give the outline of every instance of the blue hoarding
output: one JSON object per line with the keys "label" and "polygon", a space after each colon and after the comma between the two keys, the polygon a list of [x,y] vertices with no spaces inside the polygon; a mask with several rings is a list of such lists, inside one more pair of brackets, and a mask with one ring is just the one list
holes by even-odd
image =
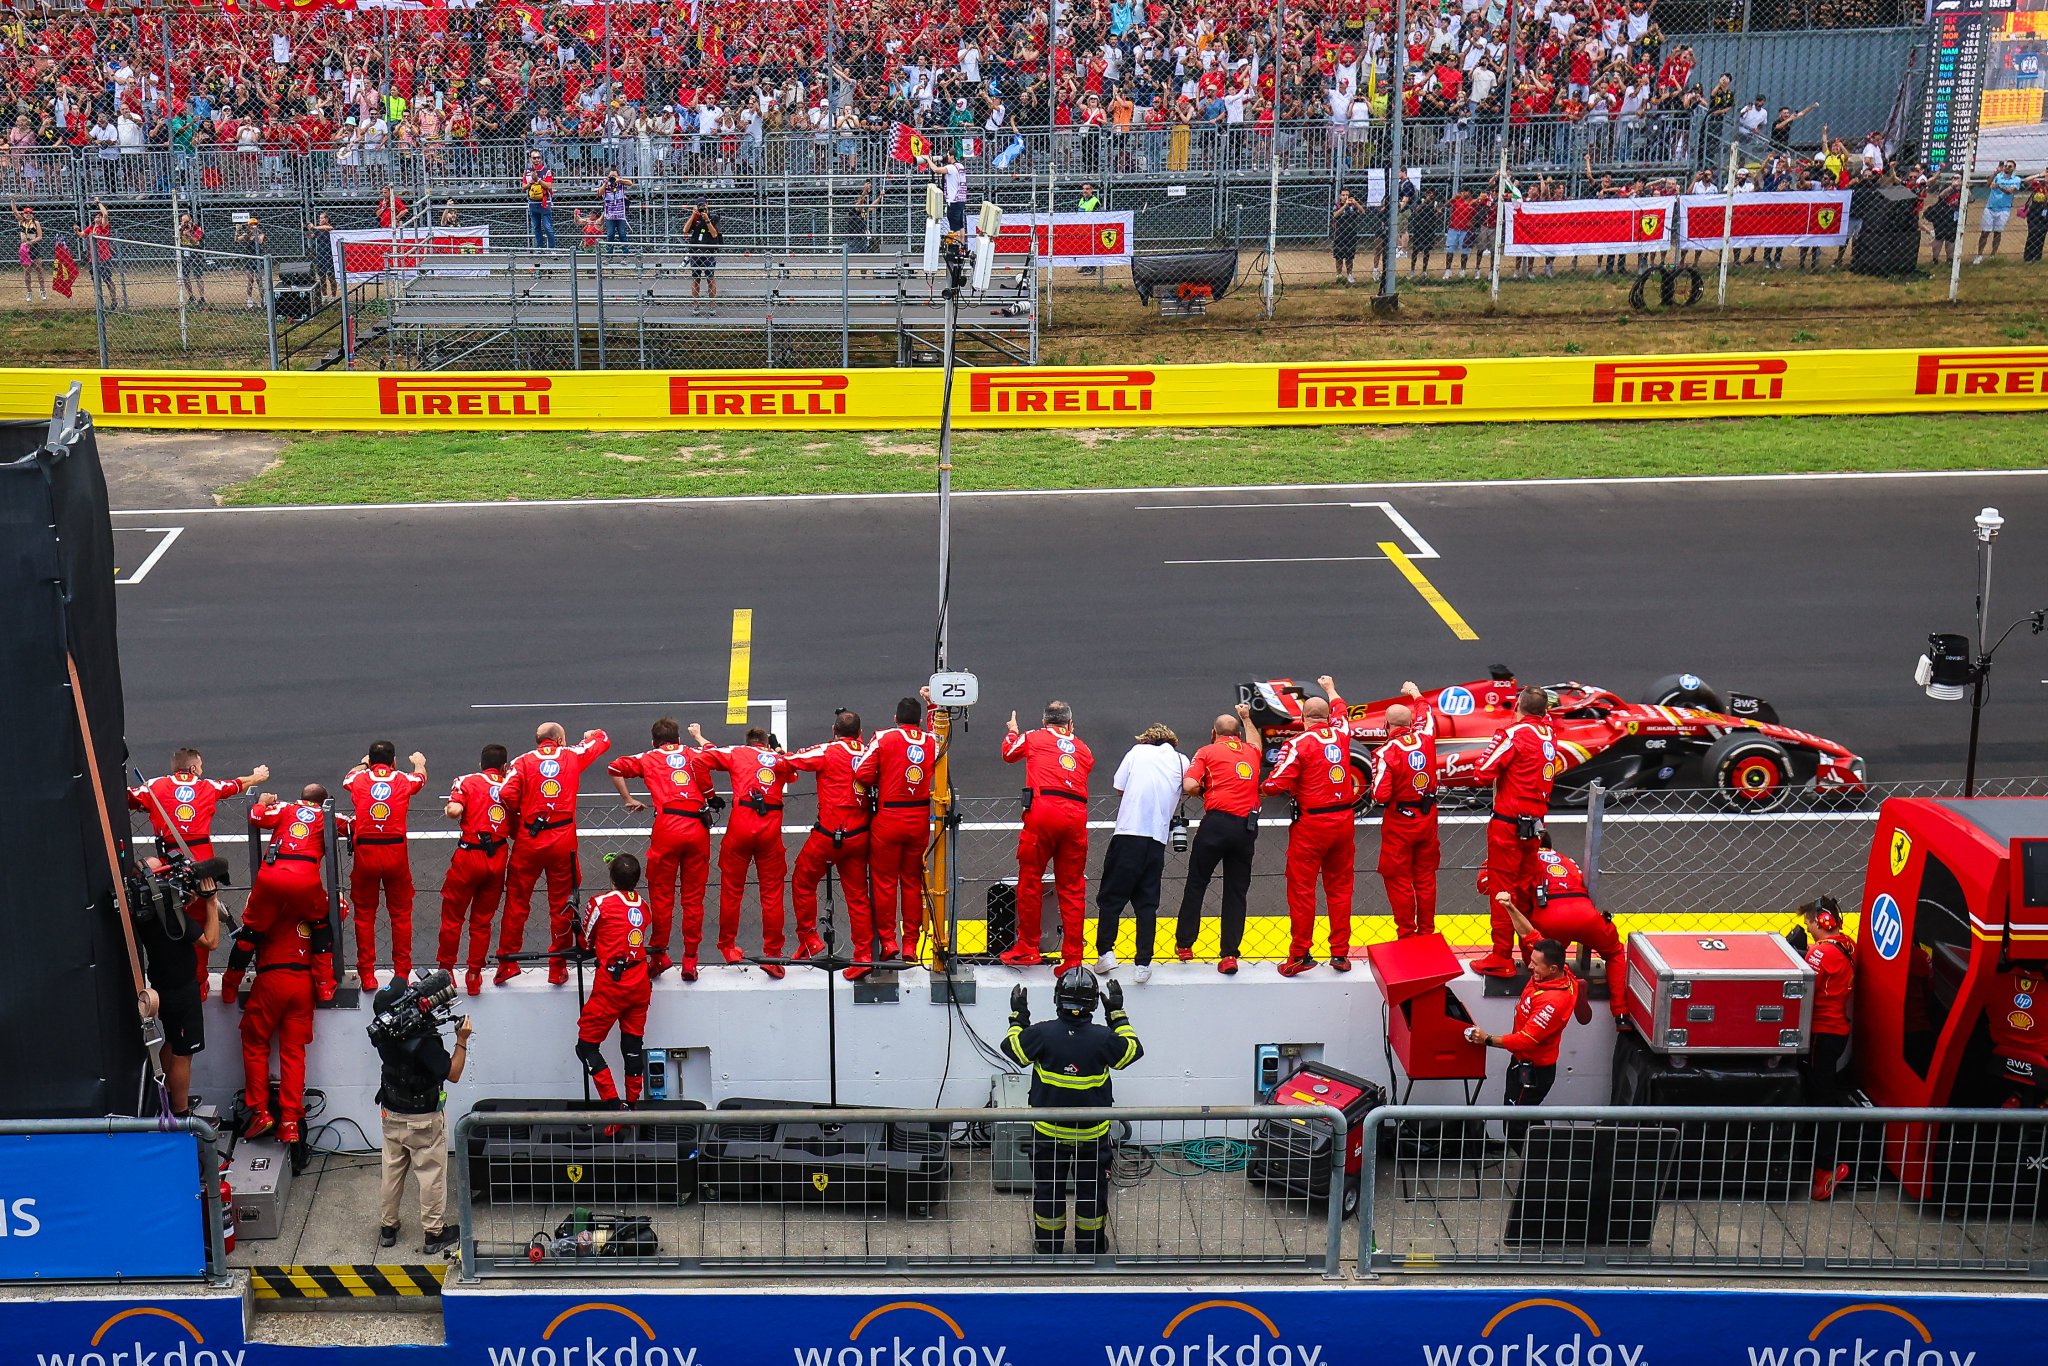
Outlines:
{"label": "blue hoarding", "polygon": [[188,1133],[126,1132],[94,1134],[0,1135],[0,1280],[30,1280],[199,1277],[205,1273],[204,1203],[196,1136]]}

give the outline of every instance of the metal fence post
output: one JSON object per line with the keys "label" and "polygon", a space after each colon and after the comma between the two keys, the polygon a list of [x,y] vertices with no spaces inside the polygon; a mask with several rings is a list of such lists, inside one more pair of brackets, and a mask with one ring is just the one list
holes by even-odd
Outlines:
{"label": "metal fence post", "polygon": [[281,369],[280,362],[275,283],[275,262],[273,257],[267,254],[263,258],[263,280],[267,346],[269,367],[273,372]]}
{"label": "metal fence post", "polygon": [[[573,243],[569,251],[569,294],[571,317],[571,333],[573,369],[581,371],[582,365],[580,293],[578,258],[579,247]],[[515,351],[516,347],[516,332],[515,328]]]}
{"label": "metal fence post", "polygon": [[[605,247],[601,244],[594,254],[597,314],[597,368],[601,370],[608,369],[606,332],[607,328],[604,261]],[[572,257],[572,279],[578,269]]]}
{"label": "metal fence post", "polygon": [[474,1283],[477,1279],[476,1269],[474,1203],[472,1196],[469,1138],[475,1121],[475,1114],[465,1114],[456,1124],[452,1141],[451,1160],[455,1168],[455,1195],[458,1218],[458,1276],[465,1283]]}
{"label": "metal fence post", "polygon": [[[1335,1280],[1342,1279],[1342,1244],[1346,1163],[1342,1156],[1348,1151],[1348,1120],[1341,1111],[1330,1107],[1314,1107],[1331,1124],[1331,1173],[1327,1202],[1327,1238],[1322,1276],[1326,1279]],[[1363,1189],[1359,1208],[1363,1210]]]}
{"label": "metal fence post", "polygon": [[1597,897],[1601,853],[1604,831],[1604,819],[1606,792],[1605,786],[1596,780],[1589,789],[1582,869],[1585,884],[1589,898]]}

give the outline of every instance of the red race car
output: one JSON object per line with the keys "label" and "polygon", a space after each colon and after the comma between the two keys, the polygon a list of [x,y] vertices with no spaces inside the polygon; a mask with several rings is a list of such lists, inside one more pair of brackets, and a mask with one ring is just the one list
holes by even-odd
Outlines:
{"label": "red race car", "polygon": [[[1772,706],[1753,695],[1719,694],[1694,674],[1679,674],[1652,683],[1643,702],[1631,702],[1606,689],[1575,682],[1549,685],[1551,725],[1570,766],[1556,779],[1555,800],[1561,806],[1583,805],[1595,780],[1611,791],[1708,787],[1724,808],[1744,813],[1780,810],[1800,792],[1860,794],[1866,783],[1864,760],[1832,740],[1781,725]],[[1433,709],[1438,740],[1439,774],[1448,801],[1484,802],[1484,787],[1472,773],[1473,763],[1511,719],[1521,685],[1506,666],[1494,666],[1489,678],[1425,691],[1421,699]],[[1287,736],[1300,730],[1302,701],[1311,693],[1291,679],[1240,685],[1239,691],[1270,760]],[[1363,802],[1370,755],[1386,739],[1385,710],[1406,698],[1396,697],[1348,706],[1353,729],[1352,760]]]}

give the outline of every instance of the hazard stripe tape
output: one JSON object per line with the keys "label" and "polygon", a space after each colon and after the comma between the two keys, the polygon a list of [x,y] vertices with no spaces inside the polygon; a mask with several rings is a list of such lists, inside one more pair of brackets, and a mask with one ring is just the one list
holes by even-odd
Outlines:
{"label": "hazard stripe tape", "polygon": [[259,1266],[251,1270],[251,1284],[257,1299],[354,1299],[388,1297],[439,1297],[447,1265],[296,1264]]}

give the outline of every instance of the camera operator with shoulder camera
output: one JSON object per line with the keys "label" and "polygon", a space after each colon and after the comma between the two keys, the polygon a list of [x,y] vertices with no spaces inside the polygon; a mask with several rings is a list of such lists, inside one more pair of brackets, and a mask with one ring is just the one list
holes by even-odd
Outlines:
{"label": "camera operator with shoulder camera", "polygon": [[211,858],[197,862],[153,861],[142,874],[130,877],[130,905],[148,984],[157,997],[157,1015],[164,1031],[163,1088],[170,1112],[181,1119],[190,1113],[191,1058],[204,1048],[202,999],[197,977],[199,960],[218,946],[222,931],[222,910],[218,895],[219,880],[226,870],[223,860]]}
{"label": "camera operator with shoulder camera", "polygon": [[445,1085],[463,1078],[473,1024],[467,1016],[456,1020],[452,1057],[438,1033],[456,991],[451,973],[428,970],[412,986],[396,979],[376,993],[369,1035],[380,1056],[381,1074],[377,1099],[382,1108],[382,1164],[379,1246],[387,1249],[396,1245],[405,1177],[410,1170],[419,1187],[423,1252],[431,1256],[455,1242],[456,1232],[445,1224],[450,1133],[445,1110]]}

